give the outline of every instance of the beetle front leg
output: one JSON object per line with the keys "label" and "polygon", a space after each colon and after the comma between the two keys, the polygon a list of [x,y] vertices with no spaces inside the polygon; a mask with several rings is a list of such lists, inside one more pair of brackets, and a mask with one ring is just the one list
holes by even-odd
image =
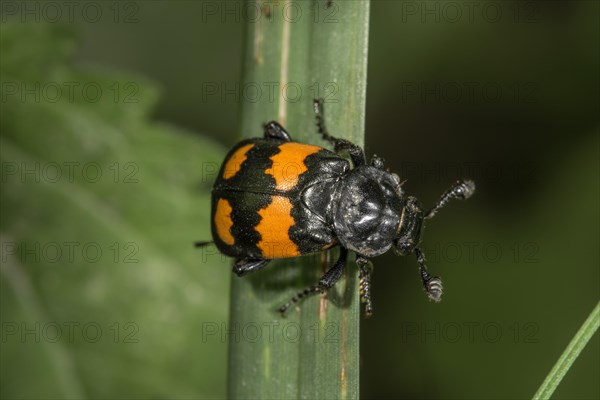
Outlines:
{"label": "beetle front leg", "polygon": [[435,302],[441,301],[441,297],[443,292],[443,288],[441,278],[437,276],[431,276],[428,272],[425,261],[425,258],[422,252],[416,247],[414,251],[420,268],[420,273],[424,289],[426,292],[429,298]]}
{"label": "beetle front leg", "polygon": [[317,285],[310,286],[298,293],[289,301],[278,309],[278,310],[283,316],[288,308],[305,297],[317,293],[322,293],[334,286],[341,276],[344,270],[346,263],[348,251],[344,248],[340,248],[340,255],[334,266],[327,271],[319,281]]}
{"label": "beetle front leg", "polygon": [[371,285],[371,277],[373,269],[373,265],[367,258],[363,256],[357,255],[356,259],[356,263],[360,269],[359,282],[360,280],[359,289],[361,298],[361,302],[365,304],[365,316],[369,318],[372,314],[372,304],[370,291]]}

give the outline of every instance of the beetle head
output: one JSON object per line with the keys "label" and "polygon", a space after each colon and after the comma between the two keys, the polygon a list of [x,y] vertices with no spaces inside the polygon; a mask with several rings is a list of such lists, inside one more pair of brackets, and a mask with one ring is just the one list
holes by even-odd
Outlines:
{"label": "beetle head", "polygon": [[360,166],[353,170],[341,181],[334,210],[334,226],[336,234],[341,244],[348,249],[368,257],[376,256],[385,253],[392,245],[397,235],[403,203],[404,194],[398,176],[388,172],[372,166]]}

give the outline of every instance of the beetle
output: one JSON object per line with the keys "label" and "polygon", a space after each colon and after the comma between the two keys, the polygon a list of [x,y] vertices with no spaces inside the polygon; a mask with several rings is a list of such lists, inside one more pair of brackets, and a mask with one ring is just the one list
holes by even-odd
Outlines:
{"label": "beetle", "polygon": [[[340,246],[339,257],[316,284],[298,293],[277,310],[283,315],[292,305],[308,295],[326,292],[340,279],[346,265],[349,251],[356,253],[355,261],[359,268],[361,302],[365,304],[365,314],[369,317],[372,313],[370,286],[372,266],[370,259],[392,249],[401,256],[415,254],[423,287],[429,299],[437,302],[441,300],[443,288],[441,278],[429,274],[423,254],[419,246],[424,221],[431,218],[452,199],[467,199],[475,192],[475,183],[470,180],[458,181],[446,191],[432,208],[425,210],[416,198],[406,195],[398,175],[385,169],[383,160],[375,155],[369,164],[363,149],[349,141],[331,136],[325,126],[322,100],[314,100],[313,105],[318,133],[333,146],[333,151],[317,146],[294,142],[288,132],[275,120],[264,125],[264,137],[244,140],[235,145],[226,156],[212,190],[212,213],[211,223],[213,242],[196,242],[197,248],[214,243],[223,254],[235,258],[233,272],[240,277],[264,269],[272,259],[289,258],[324,251],[335,246]],[[344,152],[348,153],[350,160],[343,157]]]}

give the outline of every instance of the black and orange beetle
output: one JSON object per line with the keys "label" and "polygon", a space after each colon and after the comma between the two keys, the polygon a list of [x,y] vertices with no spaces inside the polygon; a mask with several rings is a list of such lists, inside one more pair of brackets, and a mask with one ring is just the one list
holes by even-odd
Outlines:
{"label": "black and orange beetle", "polygon": [[[293,304],[309,294],[324,292],[335,284],[343,273],[349,251],[356,252],[356,262],[360,270],[360,290],[367,317],[372,313],[370,290],[370,258],[383,254],[391,248],[399,255],[416,254],[423,286],[430,300],[440,301],[442,293],[441,279],[428,273],[423,254],[418,248],[423,221],[432,217],[452,198],[467,199],[474,193],[475,185],[471,180],[459,181],[443,194],[435,206],[425,212],[417,198],[405,195],[398,175],[385,170],[381,159],[375,156],[369,165],[362,149],[349,141],[332,137],[325,128],[322,101],[314,100],[314,107],[318,130],[322,137],[333,145],[334,152],[317,146],[294,142],[287,131],[274,120],[264,125],[264,137],[242,140],[227,154],[212,190],[212,232],[214,243],[223,254],[236,258],[232,271],[240,277],[261,270],[273,259],[295,257],[325,250],[340,245],[340,257],[315,285],[302,290],[278,310],[283,314]],[[352,163],[340,155],[347,150]],[[197,242],[198,248],[212,242]]]}

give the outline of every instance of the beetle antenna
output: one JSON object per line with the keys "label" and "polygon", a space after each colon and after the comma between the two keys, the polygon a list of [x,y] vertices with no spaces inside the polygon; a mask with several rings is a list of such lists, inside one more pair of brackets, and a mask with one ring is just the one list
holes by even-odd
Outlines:
{"label": "beetle antenna", "polygon": [[452,187],[442,194],[441,198],[438,201],[435,206],[428,210],[425,214],[424,218],[429,219],[436,215],[436,213],[448,203],[452,199],[459,199],[463,200],[467,199],[472,196],[475,190],[475,183],[470,180],[462,180],[455,183]]}
{"label": "beetle antenna", "polygon": [[200,248],[208,246],[214,243],[213,241],[198,241],[194,242],[194,247],[196,248]]}

